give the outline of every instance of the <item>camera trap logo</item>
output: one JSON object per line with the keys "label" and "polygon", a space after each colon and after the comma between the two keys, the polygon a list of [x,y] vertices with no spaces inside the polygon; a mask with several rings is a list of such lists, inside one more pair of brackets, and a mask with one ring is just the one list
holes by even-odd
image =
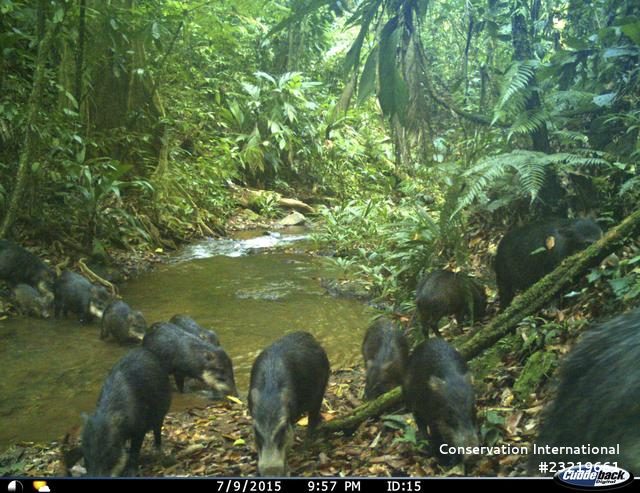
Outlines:
{"label": "camera trap logo", "polygon": [[561,470],[554,475],[554,480],[565,486],[572,488],[585,490],[589,489],[608,490],[622,487],[629,483],[633,480],[633,475],[629,472],[620,468],[608,465],[577,465]]}

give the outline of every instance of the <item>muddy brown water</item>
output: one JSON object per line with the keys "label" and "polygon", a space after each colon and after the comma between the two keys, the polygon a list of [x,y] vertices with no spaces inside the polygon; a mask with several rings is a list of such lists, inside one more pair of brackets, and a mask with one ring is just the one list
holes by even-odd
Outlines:
{"label": "muddy brown water", "polygon": [[[215,329],[224,347],[233,360],[237,385],[242,398],[246,396],[251,365],[261,350],[284,333],[305,329],[314,334],[326,349],[333,369],[361,363],[360,346],[365,329],[373,311],[359,301],[329,297],[319,283],[319,277],[335,277],[339,274],[323,259],[301,253],[285,253],[275,247],[287,242],[302,250],[305,240],[299,235],[258,235],[254,233],[232,240],[206,240],[187,247],[169,262],[121,286],[120,294],[127,303],[143,312],[148,322],[167,320],[176,313],[187,313],[203,326]],[[0,452],[21,441],[46,442],[60,438],[66,431],[82,423],[81,414],[93,412],[102,382],[112,366],[130,348],[99,340],[99,323],[82,325],[73,319],[47,320],[18,317],[0,321],[0,424]],[[195,390],[184,394],[174,392],[171,411],[181,410],[208,402],[207,392]]]}

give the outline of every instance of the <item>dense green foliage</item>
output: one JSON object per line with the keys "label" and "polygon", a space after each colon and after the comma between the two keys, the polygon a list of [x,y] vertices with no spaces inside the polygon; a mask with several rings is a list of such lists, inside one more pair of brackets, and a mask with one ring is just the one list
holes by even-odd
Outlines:
{"label": "dense green foliage", "polygon": [[[370,277],[377,294],[403,297],[413,288],[417,274],[430,267],[455,264],[465,267],[470,229],[479,224],[502,229],[524,216],[596,214],[604,221],[616,222],[633,208],[640,195],[637,161],[640,155],[640,5],[629,0],[444,2],[389,0],[244,0],[237,2],[46,0],[0,0],[2,48],[0,75],[0,204],[4,235],[24,234],[52,241],[78,239],[85,250],[142,245],[157,247],[165,238],[214,233],[235,206],[228,182],[304,197],[319,196],[332,206],[322,209],[318,239],[333,244],[344,266],[353,265]],[[621,296],[637,296],[637,280],[628,278],[636,267],[619,265],[610,275],[613,290]]]}

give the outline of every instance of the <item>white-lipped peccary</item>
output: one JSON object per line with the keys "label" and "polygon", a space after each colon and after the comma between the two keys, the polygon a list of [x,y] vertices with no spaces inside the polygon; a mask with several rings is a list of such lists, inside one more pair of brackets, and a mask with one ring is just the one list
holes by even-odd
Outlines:
{"label": "white-lipped peccary", "polygon": [[308,414],[308,429],[311,434],[321,419],[320,410],[329,375],[329,361],[324,350],[310,333],[300,331],[285,335],[263,350],[254,362],[251,372],[249,398],[249,410],[252,417],[258,456],[258,471],[261,476],[281,476],[287,474],[287,453],[293,441],[293,424],[304,414]]}

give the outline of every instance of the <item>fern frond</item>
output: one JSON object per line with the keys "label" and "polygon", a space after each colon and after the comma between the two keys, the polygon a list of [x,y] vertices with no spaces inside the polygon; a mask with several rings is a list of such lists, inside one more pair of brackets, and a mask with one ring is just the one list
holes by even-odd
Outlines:
{"label": "fern frond", "polygon": [[640,190],[640,176],[636,176],[623,183],[619,192],[619,196],[622,196],[628,192],[636,189],[636,191]]}
{"label": "fern frond", "polygon": [[607,167],[612,166],[609,162],[599,157],[589,156],[581,156],[576,154],[566,153],[547,154],[540,152],[524,150],[516,150],[508,153],[484,158],[464,172],[461,176],[466,180],[467,188],[464,194],[459,198],[457,206],[451,216],[454,216],[484,194],[500,179],[512,173],[517,177],[521,193],[529,196],[532,202],[536,198],[545,181],[546,173],[549,167],[565,172],[582,167]]}
{"label": "fern frond", "polygon": [[582,132],[572,131],[564,129],[553,130],[553,136],[561,142],[575,144],[587,145],[588,141],[588,136]]}
{"label": "fern frond", "polygon": [[604,159],[596,157],[591,156],[585,157],[574,154],[568,153],[560,153],[559,155],[563,156],[562,162],[569,166],[574,168],[583,167],[610,167],[611,163]]}
{"label": "fern frond", "polygon": [[534,77],[538,62],[534,60],[527,60],[520,62],[514,62],[505,76],[503,84],[501,88],[501,96],[497,104],[497,109],[501,109],[515,96],[527,90]]}
{"label": "fern frond", "polygon": [[530,196],[531,203],[533,202],[537,196],[544,183],[546,175],[546,171],[550,163],[542,159],[538,160],[525,161],[519,168],[515,169],[519,177],[519,181],[521,186],[521,191]]}
{"label": "fern frond", "polygon": [[512,125],[509,134],[509,138],[513,135],[530,135],[540,128],[544,127],[550,119],[547,112],[538,110],[532,110],[530,111],[522,111],[518,116]]}

